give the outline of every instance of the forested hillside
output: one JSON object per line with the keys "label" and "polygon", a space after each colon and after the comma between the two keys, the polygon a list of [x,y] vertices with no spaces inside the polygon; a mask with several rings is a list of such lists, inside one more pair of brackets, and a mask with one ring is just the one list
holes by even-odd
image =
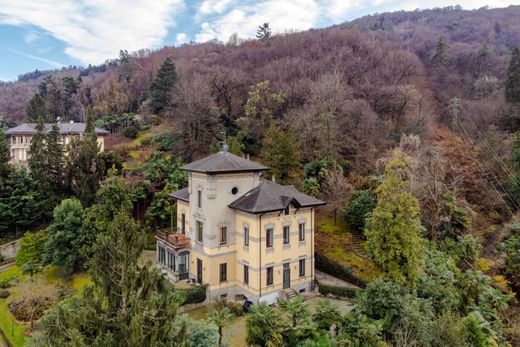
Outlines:
{"label": "forested hillside", "polygon": [[[0,120],[6,127],[26,121],[90,121],[114,133],[107,140],[108,153],[98,158],[94,149],[76,145],[77,155],[61,158],[68,167],[53,198],[56,206],[63,197],[77,196],[86,208],[96,202],[96,190],[114,163],[133,190],[134,213],[152,229],[168,223],[171,211],[164,195],[187,184],[179,165],[220,149],[224,136],[233,154],[248,155],[271,168],[267,174],[329,202],[319,213],[321,231],[333,229],[333,234],[318,233],[318,253],[331,257],[340,255],[327,249],[346,241],[346,231],[337,226],[344,222],[351,238],[361,239],[366,253],[359,276],[370,284],[358,298],[357,324],[347,322],[343,329],[362,341],[370,338],[400,346],[482,346],[520,344],[518,296],[520,289],[520,224],[517,219],[520,200],[520,5],[501,9],[465,11],[457,7],[421,11],[378,14],[333,27],[279,35],[264,35],[255,40],[242,40],[234,34],[227,43],[215,42],[168,47],[152,52],[120,53],[120,57],[103,65],[23,75],[18,82],[0,85]],[[84,182],[94,166],[99,170],[94,182]],[[24,221],[23,227],[32,227],[41,221]],[[98,164],[82,168],[84,160]],[[52,220],[49,209],[41,219]]]}

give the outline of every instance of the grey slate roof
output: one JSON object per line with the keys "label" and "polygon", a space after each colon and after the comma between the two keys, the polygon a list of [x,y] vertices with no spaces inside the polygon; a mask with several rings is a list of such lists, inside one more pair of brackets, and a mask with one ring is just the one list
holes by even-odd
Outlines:
{"label": "grey slate roof", "polygon": [[[60,130],[60,134],[77,134],[84,133],[86,125],[85,123],[58,123]],[[36,123],[24,123],[16,127],[10,129],[6,131],[6,135],[27,134],[36,134]],[[95,131],[97,135],[108,135],[109,131],[96,127]],[[54,124],[45,123],[44,126],[44,133],[49,133],[51,130]]]}
{"label": "grey slate roof", "polygon": [[172,193],[169,193],[168,196],[170,197],[179,200],[184,201],[189,203],[189,195],[188,188],[184,188]]}
{"label": "grey slate roof", "polygon": [[225,151],[221,151],[219,152],[188,164],[181,167],[181,169],[188,171],[212,174],[220,173],[233,172],[263,171],[269,169],[265,166]]}
{"label": "grey slate roof", "polygon": [[240,210],[246,212],[255,214],[274,211],[279,211],[285,209],[291,202],[297,207],[307,207],[323,205],[326,203],[325,202],[313,197],[300,192],[293,186],[283,186],[267,180],[262,180],[258,186],[249,191],[229,205],[230,208]]}

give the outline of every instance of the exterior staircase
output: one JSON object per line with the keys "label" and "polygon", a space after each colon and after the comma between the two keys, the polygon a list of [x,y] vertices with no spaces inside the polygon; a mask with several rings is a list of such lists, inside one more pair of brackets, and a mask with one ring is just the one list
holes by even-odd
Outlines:
{"label": "exterior staircase", "polygon": [[295,290],[291,288],[288,288],[283,290],[286,298],[288,300],[295,298],[298,294]]}
{"label": "exterior staircase", "polygon": [[368,259],[368,256],[363,246],[363,242],[360,236],[354,233],[352,235],[352,249],[355,254],[363,258]]}

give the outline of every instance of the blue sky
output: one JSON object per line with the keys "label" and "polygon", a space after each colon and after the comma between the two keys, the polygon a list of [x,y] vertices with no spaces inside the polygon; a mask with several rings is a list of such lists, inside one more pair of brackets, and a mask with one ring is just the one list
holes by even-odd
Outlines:
{"label": "blue sky", "polygon": [[143,48],[155,49],[167,45],[179,45],[190,41],[203,42],[216,38],[225,42],[234,32],[243,38],[254,37],[258,25],[268,21],[275,33],[287,30],[303,30],[315,27],[324,27],[354,19],[364,15],[404,9],[411,10],[460,4],[465,10],[484,6],[497,7],[520,4],[520,0],[461,0],[457,2],[446,0],[267,0],[260,1],[240,0],[0,0],[0,80],[15,80],[19,74],[38,69],[42,70],[71,65],[99,64],[110,58],[116,58],[120,49],[126,49],[131,52]]}

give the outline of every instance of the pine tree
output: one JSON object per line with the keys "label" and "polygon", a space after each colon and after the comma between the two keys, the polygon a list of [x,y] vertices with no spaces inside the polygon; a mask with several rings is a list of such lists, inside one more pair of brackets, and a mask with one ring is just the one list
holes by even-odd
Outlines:
{"label": "pine tree", "polygon": [[75,195],[81,202],[83,206],[88,207],[93,203],[101,179],[102,169],[99,163],[99,149],[96,136],[93,118],[91,114],[87,114],[87,121],[83,140],[74,139],[69,146],[67,172],[71,188]]}
{"label": "pine tree", "polygon": [[432,58],[432,63],[437,67],[446,66],[448,62],[447,53],[447,46],[445,38],[443,36],[439,37],[437,41],[434,55]]}
{"label": "pine tree", "polygon": [[37,122],[40,117],[45,120],[48,120],[46,105],[44,100],[39,93],[35,93],[32,98],[28,102],[26,109],[26,114],[28,122]]}
{"label": "pine tree", "polygon": [[29,152],[28,164],[32,178],[36,180],[42,187],[42,191],[47,191],[48,188],[47,183],[48,172],[47,163],[47,150],[45,142],[45,138],[43,118],[39,116],[38,121],[36,128],[36,133],[32,136]]}
{"label": "pine tree", "polygon": [[54,124],[51,130],[46,136],[47,158],[47,169],[48,173],[47,178],[50,187],[54,193],[54,194],[58,202],[60,199],[65,190],[64,185],[64,165],[63,150],[61,142],[61,136],[58,124]]}
{"label": "pine tree", "polygon": [[258,27],[256,36],[257,38],[262,40],[270,38],[272,34],[268,22],[265,22],[264,24]]}
{"label": "pine tree", "polygon": [[420,210],[418,200],[404,189],[407,183],[403,176],[406,165],[403,159],[394,159],[386,166],[384,181],[377,189],[377,205],[368,219],[365,231],[369,253],[375,264],[388,274],[392,278],[400,281],[405,280],[413,284],[421,272],[424,265],[424,240],[421,235],[422,231],[420,221]]}
{"label": "pine tree", "polygon": [[484,42],[479,51],[478,58],[478,67],[477,76],[480,76],[488,74],[491,68],[491,52],[487,43],[488,42]]}
{"label": "pine tree", "polygon": [[517,47],[513,50],[510,61],[508,71],[507,79],[505,83],[505,92],[506,100],[510,103],[516,104],[520,103],[520,48]]}
{"label": "pine tree", "polygon": [[154,113],[159,114],[170,106],[172,101],[172,90],[177,79],[177,76],[174,61],[168,56],[158,70],[156,75],[150,87],[150,105]]}
{"label": "pine tree", "polygon": [[0,184],[2,183],[2,179],[6,176],[9,170],[9,165],[8,163],[10,159],[10,147],[9,142],[2,129],[0,127]]}

